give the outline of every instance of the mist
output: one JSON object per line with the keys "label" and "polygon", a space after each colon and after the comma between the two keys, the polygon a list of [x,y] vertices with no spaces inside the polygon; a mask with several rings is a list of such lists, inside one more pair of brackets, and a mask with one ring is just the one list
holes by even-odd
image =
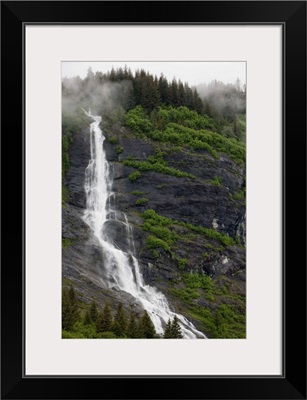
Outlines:
{"label": "mist", "polygon": [[133,91],[132,82],[128,80],[124,80],[120,82],[111,82],[101,77],[98,74],[94,75],[90,70],[87,77],[83,81],[80,77],[68,78],[64,78],[62,82],[62,112],[68,114],[74,114],[79,107],[81,107],[87,111],[90,109],[94,115],[111,115],[115,110],[122,109],[123,111],[127,109]]}
{"label": "mist", "polygon": [[207,108],[208,113],[213,115],[216,114],[220,114],[230,119],[234,118],[236,114],[246,114],[246,90],[245,85],[241,86],[241,82],[238,78],[235,84],[226,84],[220,81],[215,80],[208,84],[204,83],[197,86],[196,88],[202,100],[203,100],[205,109]]}

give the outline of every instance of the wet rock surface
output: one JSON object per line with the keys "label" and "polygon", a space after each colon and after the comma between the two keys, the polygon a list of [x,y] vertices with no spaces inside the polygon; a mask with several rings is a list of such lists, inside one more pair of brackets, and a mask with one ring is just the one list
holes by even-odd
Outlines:
{"label": "wet rock surface", "polygon": [[[246,238],[245,205],[242,200],[235,200],[235,196],[243,187],[244,169],[222,154],[217,161],[204,151],[192,152],[184,150],[168,152],[164,158],[169,166],[194,175],[198,179],[181,178],[151,171],[142,172],[140,178],[131,183],[128,175],[136,169],[124,165],[122,161],[130,157],[141,161],[156,153],[155,143],[137,138],[127,137],[129,132],[122,128],[114,132],[117,142],[125,150],[120,154],[116,154],[115,147],[106,138],[104,145],[113,178],[113,206],[118,212],[116,219],[108,221],[106,229],[109,239],[124,251],[131,250],[131,238],[133,239],[135,255],[139,261],[145,283],[156,287],[166,294],[172,309],[190,317],[182,302],[171,295],[174,282],[180,284],[182,272],[197,272],[214,278],[227,277],[235,282],[238,291],[245,294],[245,244]],[[110,288],[105,278],[104,256],[97,240],[88,226],[82,219],[86,205],[84,186],[85,169],[90,158],[89,130],[84,130],[74,137],[74,141],[69,150],[71,165],[66,177],[70,198],[63,208],[62,215],[62,234],[66,244],[63,248],[62,261],[63,285],[73,284],[82,300],[89,303],[93,298],[101,306],[107,301],[116,304],[121,300],[127,310],[131,307],[140,312],[142,307],[130,294]],[[178,269],[178,262],[169,252],[161,251],[157,259],[146,246],[146,239],[149,234],[142,229],[143,220],[141,213],[148,209],[153,209],[159,214],[172,219],[215,230],[236,239],[239,245],[222,248],[215,240],[205,241],[198,237],[192,240],[179,239],[176,244],[176,253],[178,257],[188,259],[182,270]],[[205,297],[196,301],[199,306],[209,307],[210,303]],[[135,204],[139,197],[147,198],[148,202],[142,205]],[[215,177],[221,178],[221,185],[211,184]],[[196,325],[200,327],[199,321],[191,319]],[[125,217],[129,221],[130,231],[127,227]],[[140,197],[132,192],[142,192]],[[181,236],[185,234],[183,227]]]}

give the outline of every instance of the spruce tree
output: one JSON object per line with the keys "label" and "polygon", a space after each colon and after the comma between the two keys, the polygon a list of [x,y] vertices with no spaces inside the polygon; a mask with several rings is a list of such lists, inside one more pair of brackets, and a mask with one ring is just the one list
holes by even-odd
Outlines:
{"label": "spruce tree", "polygon": [[178,105],[181,106],[185,105],[186,97],[183,83],[179,80],[178,87]]}
{"label": "spruce tree", "polygon": [[203,103],[198,94],[197,90],[195,88],[193,91],[193,106],[194,110],[195,110],[200,114],[204,113],[203,112]]}
{"label": "spruce tree", "polygon": [[113,325],[112,330],[117,336],[125,336],[127,324],[126,318],[126,314],[123,308],[123,306],[121,302],[117,304],[118,305],[114,321]]}
{"label": "spruce tree", "polygon": [[90,325],[92,322],[90,312],[89,310],[86,310],[86,312],[84,316],[83,323],[85,325]]}
{"label": "spruce tree", "polygon": [[110,306],[108,303],[106,303],[103,309],[99,314],[96,325],[98,334],[99,333],[109,331],[113,330],[112,329],[113,322],[113,318]]}
{"label": "spruce tree", "polygon": [[168,339],[172,338],[171,333],[172,335],[171,328],[171,320],[169,319],[166,325],[165,331],[164,332],[164,336],[162,336],[166,339]]}
{"label": "spruce tree", "polygon": [[128,325],[127,330],[127,336],[130,338],[137,338],[139,337],[138,326],[137,322],[136,317],[133,311],[131,311]]}
{"label": "spruce tree", "polygon": [[62,329],[68,331],[72,330],[74,324],[79,320],[80,316],[79,310],[76,293],[75,292],[72,286],[68,289],[64,289],[62,295]]}
{"label": "spruce tree", "polygon": [[154,337],[156,333],[155,328],[149,316],[147,311],[145,311],[144,314],[140,320],[140,327],[141,333],[143,338],[152,338]]}
{"label": "spruce tree", "polygon": [[97,322],[98,317],[98,313],[97,306],[95,301],[93,301],[90,306],[89,309],[87,309],[83,319],[83,324],[85,325],[89,325]]}
{"label": "spruce tree", "polygon": [[93,301],[91,305],[89,310],[90,316],[92,322],[96,323],[96,322],[98,318],[98,314],[97,305],[95,301]]}
{"label": "spruce tree", "polygon": [[183,337],[182,331],[180,326],[179,321],[176,315],[175,316],[171,324],[171,337],[175,339],[182,339]]}
{"label": "spruce tree", "polygon": [[169,90],[171,105],[175,107],[179,106],[179,98],[178,85],[176,80],[175,77],[172,81],[170,87],[169,85]]}
{"label": "spruce tree", "polygon": [[160,96],[161,103],[169,104],[167,103],[169,103],[168,92],[169,94],[168,86],[168,82],[166,78],[165,78],[162,73],[159,79],[158,85]]}
{"label": "spruce tree", "polygon": [[181,339],[184,337],[180,326],[179,321],[176,315],[172,321],[169,319],[166,325],[166,326],[163,337],[166,339]]}

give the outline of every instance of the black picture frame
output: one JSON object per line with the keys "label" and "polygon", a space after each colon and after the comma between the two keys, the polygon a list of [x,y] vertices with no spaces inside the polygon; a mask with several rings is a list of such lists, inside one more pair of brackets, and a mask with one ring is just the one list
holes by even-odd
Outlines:
{"label": "black picture frame", "polygon": [[[2,99],[1,111],[2,175],[2,213],[1,324],[1,395],[3,399],[163,399],[306,399],[306,252],[306,133],[306,1],[256,1],[138,2],[115,2],[93,1],[60,2],[2,1],[1,6],[1,69]],[[23,78],[24,50],[23,32],[26,24],[96,24],[244,24],[279,24],[283,26],[284,40],[283,90],[284,96],[283,150],[283,212],[283,243],[284,291],[283,372],[282,376],[203,376],[183,377],[177,376],[155,377],[132,376],[122,377],[29,377],[23,375],[24,355],[24,232],[25,189],[24,152],[24,83]]]}

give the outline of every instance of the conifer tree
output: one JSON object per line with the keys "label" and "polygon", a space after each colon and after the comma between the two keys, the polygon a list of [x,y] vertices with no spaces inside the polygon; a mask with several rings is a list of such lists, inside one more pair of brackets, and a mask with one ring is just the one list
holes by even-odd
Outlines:
{"label": "conifer tree", "polygon": [[140,324],[139,324],[142,337],[145,338],[152,338],[154,337],[156,333],[155,328],[147,312],[146,309],[141,319],[140,320]]}
{"label": "conifer tree", "polygon": [[172,104],[175,108],[176,107],[179,105],[179,98],[178,85],[176,80],[175,77],[172,81],[170,86],[169,87],[169,91],[171,106]]}
{"label": "conifer tree", "polygon": [[97,306],[95,301],[93,301],[90,306],[88,310],[87,308],[85,315],[84,314],[83,324],[85,325],[89,325],[97,322],[98,317],[98,313]]}
{"label": "conifer tree", "polygon": [[137,338],[139,337],[138,326],[137,321],[135,315],[133,311],[131,311],[128,325],[127,330],[127,336],[130,338]]}
{"label": "conifer tree", "polygon": [[168,94],[169,92],[167,79],[161,74],[160,78],[159,79],[158,85],[160,96],[161,103],[169,104],[169,99]]}
{"label": "conifer tree", "polygon": [[182,339],[183,337],[182,331],[180,326],[179,321],[176,315],[175,316],[171,324],[171,334],[172,338],[177,339]]}
{"label": "conifer tree", "polygon": [[178,87],[178,105],[181,106],[185,105],[186,98],[185,93],[184,87],[183,83],[179,80]]}
{"label": "conifer tree", "polygon": [[95,301],[94,300],[91,304],[89,311],[91,320],[92,322],[96,323],[96,322],[98,318],[98,314],[97,305]]}
{"label": "conifer tree", "polygon": [[112,330],[117,336],[124,336],[126,332],[127,323],[126,318],[126,314],[123,308],[123,306],[121,302],[117,304],[118,305],[114,321],[113,325]]}
{"label": "conifer tree", "polygon": [[164,332],[164,336],[162,336],[166,339],[168,339],[172,338],[171,333],[172,335],[171,328],[171,320],[169,319],[166,325],[165,331]]}
{"label": "conifer tree", "polygon": [[203,103],[198,94],[197,90],[195,88],[193,91],[193,99],[194,107],[193,107],[199,114],[203,113]]}
{"label": "conifer tree", "polygon": [[109,331],[113,330],[112,329],[113,322],[113,318],[110,306],[108,303],[106,303],[103,309],[99,314],[96,325],[98,334],[99,333]]}
{"label": "conifer tree", "polygon": [[183,334],[180,326],[179,321],[176,315],[172,321],[169,318],[168,324],[167,322],[165,330],[163,338],[164,337],[166,339],[181,339],[183,338]]}
{"label": "conifer tree", "polygon": [[75,323],[79,320],[80,316],[79,310],[76,293],[75,292],[72,286],[68,289],[64,289],[62,295],[62,328],[63,330],[70,331]]}
{"label": "conifer tree", "polygon": [[90,312],[89,310],[86,310],[86,312],[84,316],[83,323],[85,325],[90,325],[92,322]]}

